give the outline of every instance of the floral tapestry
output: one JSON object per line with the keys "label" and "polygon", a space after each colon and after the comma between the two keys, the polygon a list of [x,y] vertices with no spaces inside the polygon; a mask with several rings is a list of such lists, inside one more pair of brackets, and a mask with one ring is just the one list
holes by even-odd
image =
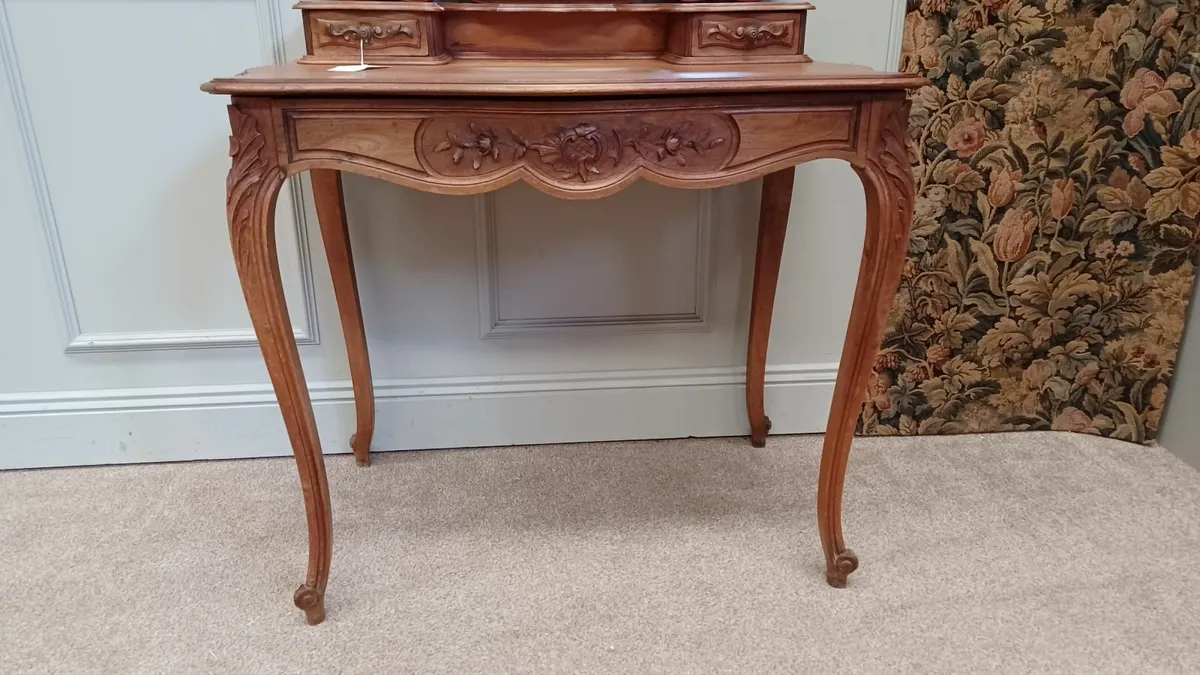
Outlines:
{"label": "floral tapestry", "polygon": [[934,84],[915,92],[910,127],[919,197],[908,260],[861,421],[864,434],[928,434],[1043,429],[1094,433],[1143,443],[1155,438],[1179,345],[1200,244],[1197,225],[1200,197],[1200,0],[909,0],[902,69],[926,75]]}

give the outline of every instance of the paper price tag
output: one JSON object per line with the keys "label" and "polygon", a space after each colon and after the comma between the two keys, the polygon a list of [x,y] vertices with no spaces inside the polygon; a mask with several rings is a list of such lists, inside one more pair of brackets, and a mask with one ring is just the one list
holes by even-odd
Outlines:
{"label": "paper price tag", "polygon": [[334,72],[358,72],[372,68],[381,68],[386,66],[382,66],[363,64],[359,64],[357,65],[345,65],[329,68],[329,71]]}
{"label": "paper price tag", "polygon": [[360,39],[360,63],[356,65],[345,65],[337,66],[327,69],[331,72],[358,72],[373,68],[382,68],[387,66],[375,65],[370,65],[365,63],[364,40]]}

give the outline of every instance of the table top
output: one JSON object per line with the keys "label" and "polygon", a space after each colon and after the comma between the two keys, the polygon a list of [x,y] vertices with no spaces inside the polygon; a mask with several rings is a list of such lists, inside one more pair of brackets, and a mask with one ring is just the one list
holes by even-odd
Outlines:
{"label": "table top", "polygon": [[246,96],[497,96],[548,97],[611,95],[631,96],[726,93],[902,90],[920,87],[927,81],[918,75],[878,72],[866,67],[823,63],[743,63],[728,65],[678,65],[655,59],[535,60],[477,60],[459,59],[440,65],[396,65],[355,72],[330,72],[329,66],[292,63],[254,68],[232,77],[214,79],[200,87],[207,93]]}

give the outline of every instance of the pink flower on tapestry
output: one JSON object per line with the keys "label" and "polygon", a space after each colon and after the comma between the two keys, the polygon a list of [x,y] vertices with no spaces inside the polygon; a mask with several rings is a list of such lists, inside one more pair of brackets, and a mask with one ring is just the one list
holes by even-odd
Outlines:
{"label": "pink flower on tapestry", "polygon": [[926,360],[930,365],[935,367],[949,360],[951,356],[950,350],[946,347],[940,344],[933,344],[927,348],[926,355]]}
{"label": "pink flower on tapestry", "polygon": [[995,168],[990,174],[990,184],[987,195],[990,204],[994,207],[999,208],[1007,206],[1013,201],[1017,188],[1017,183],[1022,179],[1021,171],[1009,171]]}
{"label": "pink flower on tapestry", "polygon": [[1165,87],[1165,80],[1157,73],[1146,68],[1141,68],[1135,74],[1125,85],[1121,91],[1120,98],[1122,105],[1131,110],[1137,108],[1145,100],[1151,96],[1162,91]]}
{"label": "pink flower on tapestry", "polygon": [[1074,206],[1076,195],[1076,186],[1075,181],[1070,178],[1063,178],[1052,183],[1051,214],[1057,220],[1061,220],[1069,215]]}
{"label": "pink flower on tapestry", "polygon": [[950,131],[946,143],[948,148],[956,151],[960,157],[971,157],[986,143],[987,126],[980,120],[974,118],[970,118],[961,121]]}
{"label": "pink flower on tapestry", "polygon": [[1160,38],[1175,24],[1179,17],[1179,11],[1177,7],[1168,7],[1163,13],[1155,22],[1150,30],[1153,37]]}
{"label": "pink flower on tapestry", "polygon": [[1200,159],[1200,129],[1193,129],[1186,134],[1182,140],[1182,147],[1189,157],[1193,159]]}
{"label": "pink flower on tapestry", "polygon": [[997,260],[1005,262],[1016,262],[1021,260],[1028,252],[1033,235],[1037,228],[1037,219],[1035,214],[1026,210],[1014,209],[1006,213],[999,226],[993,245],[993,249]]}
{"label": "pink flower on tapestry", "polygon": [[1075,385],[1082,387],[1087,385],[1091,382],[1095,380],[1100,371],[1099,363],[1093,362],[1081,368],[1074,379]]}
{"label": "pink flower on tapestry", "polygon": [[886,392],[873,398],[872,403],[881,414],[885,417],[895,410],[894,400],[891,394]]}
{"label": "pink flower on tapestry", "polygon": [[1135,74],[1123,87],[1120,97],[1122,105],[1129,110],[1122,126],[1128,136],[1137,136],[1144,128],[1147,114],[1153,119],[1162,119],[1181,111],[1182,107],[1174,91],[1167,88],[1166,82],[1161,75],[1146,68],[1141,68]]}
{"label": "pink flower on tapestry", "polygon": [[1090,416],[1085,412],[1073,407],[1067,407],[1053,420],[1052,429],[1056,431],[1082,432],[1086,431],[1091,427],[1092,421]]}

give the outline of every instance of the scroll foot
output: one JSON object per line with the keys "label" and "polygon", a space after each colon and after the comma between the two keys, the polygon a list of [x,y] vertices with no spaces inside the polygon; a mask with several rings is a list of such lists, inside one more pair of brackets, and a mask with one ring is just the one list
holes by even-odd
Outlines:
{"label": "scroll foot", "polygon": [[360,467],[370,467],[370,454],[369,447],[358,447],[357,440],[358,436],[357,433],[350,435],[349,444],[355,456],[356,465]]}
{"label": "scroll foot", "polygon": [[769,417],[764,417],[764,423],[761,429],[752,429],[751,434],[751,442],[753,447],[757,448],[761,448],[765,447],[767,435],[773,426]]}
{"label": "scroll foot", "polygon": [[323,592],[306,585],[301,585],[294,594],[294,602],[297,607],[305,612],[307,623],[311,625],[317,625],[323,622],[325,615]]}
{"label": "scroll foot", "polygon": [[827,581],[830,586],[836,588],[845,588],[847,583],[847,577],[858,568],[859,562],[855,553],[851,549],[847,549],[839,554],[828,568],[827,573]]}

